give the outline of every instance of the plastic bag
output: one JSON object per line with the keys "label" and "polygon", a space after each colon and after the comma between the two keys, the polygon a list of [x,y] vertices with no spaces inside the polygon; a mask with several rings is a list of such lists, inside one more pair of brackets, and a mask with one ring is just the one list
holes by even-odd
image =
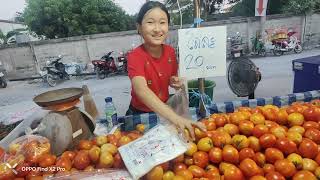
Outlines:
{"label": "plastic bag", "polygon": [[12,142],[10,143],[9,148],[9,154],[12,155],[19,157],[22,155],[27,162],[32,163],[37,163],[39,157],[43,155],[44,154],[50,153],[51,148],[49,140],[46,138],[41,136],[31,135],[26,135],[16,139]]}
{"label": "plastic bag", "polygon": [[175,93],[172,97],[170,97],[166,104],[170,106],[174,111],[174,112],[183,117],[188,119],[192,119],[191,118],[189,110],[189,101],[187,97],[186,91],[183,85],[183,88],[182,88]]}
{"label": "plastic bag", "polygon": [[128,170],[134,179],[138,179],[147,173],[155,166],[173,159],[187,151],[188,145],[177,133],[173,126],[160,124],[149,130],[146,134],[136,140],[131,142],[126,145],[122,146],[118,149],[125,164]]}
{"label": "plastic bag", "polygon": [[89,172],[78,172],[70,174],[60,174],[62,175],[57,174],[53,176],[46,177],[45,180],[132,180],[132,178],[129,173],[129,172],[125,170],[105,169],[97,169],[97,170]]}

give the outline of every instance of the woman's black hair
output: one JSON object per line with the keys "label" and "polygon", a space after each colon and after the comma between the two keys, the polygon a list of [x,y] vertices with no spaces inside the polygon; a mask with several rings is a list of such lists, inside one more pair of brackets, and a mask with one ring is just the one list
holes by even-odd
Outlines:
{"label": "woman's black hair", "polygon": [[168,23],[170,23],[170,16],[167,9],[164,4],[161,3],[157,1],[149,1],[144,4],[143,5],[140,10],[137,17],[136,22],[141,25],[142,23],[143,18],[146,13],[150,10],[154,8],[159,8],[165,12],[167,16],[168,20]]}

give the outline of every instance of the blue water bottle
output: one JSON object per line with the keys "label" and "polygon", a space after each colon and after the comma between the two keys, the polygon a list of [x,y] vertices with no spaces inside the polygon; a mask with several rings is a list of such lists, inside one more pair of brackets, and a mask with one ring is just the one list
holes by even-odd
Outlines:
{"label": "blue water bottle", "polygon": [[105,111],[107,123],[107,125],[109,132],[113,127],[113,126],[117,124],[117,114],[116,109],[112,101],[112,97],[106,97],[105,100],[106,104],[105,105]]}

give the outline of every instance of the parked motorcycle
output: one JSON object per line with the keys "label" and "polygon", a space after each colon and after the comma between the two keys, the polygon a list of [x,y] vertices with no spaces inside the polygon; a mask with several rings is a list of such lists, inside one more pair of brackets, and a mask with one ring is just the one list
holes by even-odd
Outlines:
{"label": "parked motorcycle", "polygon": [[7,75],[6,71],[2,65],[1,60],[0,63],[0,88],[6,88],[7,86],[6,73]]}
{"label": "parked motorcycle", "polygon": [[302,48],[301,43],[297,38],[297,37],[292,35],[296,33],[297,32],[289,32],[288,34],[287,32],[288,39],[276,39],[272,40],[273,50],[274,55],[279,56],[283,55],[285,51],[286,52],[289,52],[293,50],[296,53],[301,53],[303,49]]}
{"label": "parked motorcycle", "polygon": [[127,73],[127,61],[126,54],[124,54],[120,55],[115,61],[115,58],[110,55],[114,52],[112,51],[111,51],[109,52],[103,56],[102,56],[100,60],[93,60],[92,63],[94,65],[94,69],[98,79],[103,79],[112,73]]}
{"label": "parked motorcycle", "polygon": [[264,56],[262,57],[266,56],[266,49],[263,41],[262,38],[261,38],[258,36],[251,38],[252,46],[252,54],[255,55]]}
{"label": "parked motorcycle", "polygon": [[59,61],[63,58],[61,57],[63,56],[59,55],[58,58],[52,61],[48,61],[46,62],[46,66],[44,67],[42,72],[40,72],[41,75],[45,82],[46,82],[52,87],[56,86],[57,82],[60,81],[64,80],[68,80],[70,79],[69,75],[66,71],[65,68],[65,64]]}
{"label": "parked motorcycle", "polygon": [[230,37],[227,39],[230,41],[231,45],[231,57],[233,58],[237,58],[244,55],[244,46],[243,48],[244,44],[242,38],[239,32],[238,33],[237,31],[236,36]]}

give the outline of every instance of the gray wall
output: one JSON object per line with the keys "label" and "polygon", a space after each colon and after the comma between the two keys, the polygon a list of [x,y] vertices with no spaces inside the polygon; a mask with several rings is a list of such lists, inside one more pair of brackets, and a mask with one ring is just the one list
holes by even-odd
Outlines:
{"label": "gray wall", "polygon": [[[29,44],[12,45],[10,46],[0,47],[0,60],[5,66],[9,73],[10,78],[17,78],[35,75],[37,74],[36,63],[41,67],[43,66],[46,60],[60,55],[64,56],[63,63],[74,62],[88,64],[94,59],[98,59],[105,53],[109,51],[114,51],[114,56],[118,56],[119,52],[125,52],[142,43],[142,40],[136,31],[127,31],[123,32],[118,32],[74,37],[33,42]],[[264,26],[266,31],[263,35],[266,40],[271,37],[271,33],[281,29],[286,29],[291,28],[298,32],[298,38],[303,39],[302,35],[312,32],[320,34],[320,14],[315,14],[307,16],[306,21],[304,16],[293,16],[289,17],[281,15],[268,16]],[[213,26],[226,25],[228,36],[232,36],[239,31],[250,49],[250,38],[255,36],[256,31],[260,29],[260,21],[258,17],[247,18],[239,17],[235,17],[227,20],[207,22],[203,23],[202,26]],[[172,27],[166,43],[176,46],[177,44],[177,31],[178,27]],[[182,28],[189,28],[191,25],[187,25]]]}

